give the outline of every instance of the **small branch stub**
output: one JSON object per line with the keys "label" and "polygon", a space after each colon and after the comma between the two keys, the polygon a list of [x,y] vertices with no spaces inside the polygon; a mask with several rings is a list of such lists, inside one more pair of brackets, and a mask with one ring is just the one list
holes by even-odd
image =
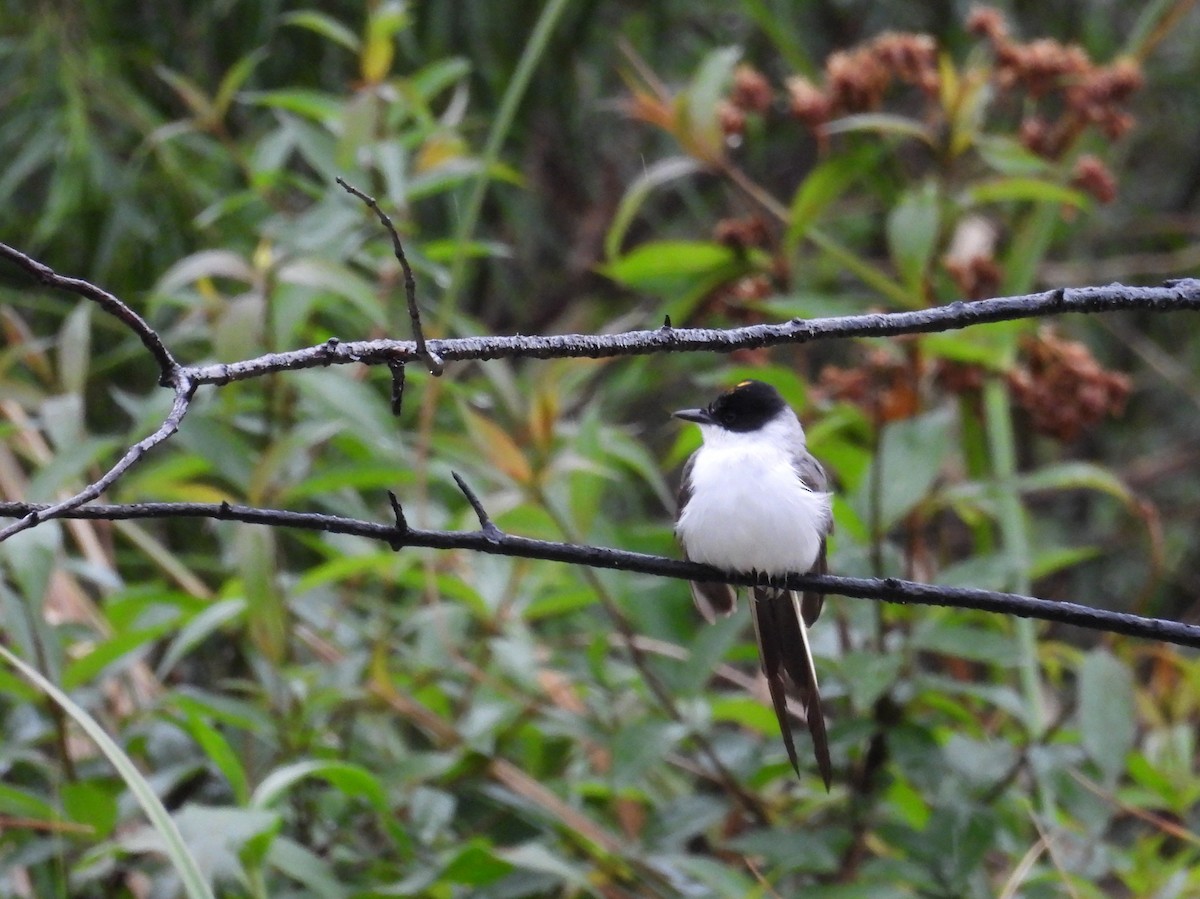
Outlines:
{"label": "small branch stub", "polygon": [[480,530],[490,542],[498,543],[502,541],[505,535],[493,522],[477,496],[461,476],[456,472],[451,472],[452,476],[474,511],[480,523]]}
{"label": "small branch stub", "polygon": [[395,537],[389,541],[392,549],[398,551],[405,545],[404,539],[409,533],[410,529],[403,509],[395,493],[389,489],[387,493],[394,517]]}
{"label": "small branch stub", "polygon": [[403,396],[406,378],[405,365],[404,361],[393,361],[389,363],[392,380],[390,407],[393,416],[399,416],[402,410]]}

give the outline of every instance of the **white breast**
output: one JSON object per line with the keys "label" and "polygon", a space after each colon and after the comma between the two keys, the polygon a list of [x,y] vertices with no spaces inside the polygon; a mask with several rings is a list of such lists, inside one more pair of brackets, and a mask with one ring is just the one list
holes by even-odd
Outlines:
{"label": "white breast", "polygon": [[761,434],[755,438],[704,427],[706,443],[696,457],[691,470],[691,498],[681,513],[675,529],[690,559],[730,571],[752,571],[772,575],[808,572],[814,564],[831,521],[830,494],[811,491],[802,483],[791,462],[791,453],[764,442]]}

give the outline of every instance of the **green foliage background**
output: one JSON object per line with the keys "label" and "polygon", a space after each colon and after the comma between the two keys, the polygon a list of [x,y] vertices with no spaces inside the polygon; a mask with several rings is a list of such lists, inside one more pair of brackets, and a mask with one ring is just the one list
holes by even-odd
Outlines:
{"label": "green foliage background", "polygon": [[[790,773],[770,708],[754,692],[755,651],[743,617],[704,627],[679,582],[488,556],[391,550],[354,539],[226,523],[49,523],[0,546],[0,638],[12,655],[0,670],[0,896],[795,896],[1200,896],[1196,727],[1200,672],[1194,653],[975,614],[832,600],[814,635],[838,776],[831,793]],[[753,62],[776,86],[795,73],[817,79],[828,54],[890,29],[930,32],[962,85],[990,65],[955,4],[808,2],[333,3],[26,4],[0,1],[0,238],[70,275],[92,279],[144,312],[183,361],[234,360],[337,338],[409,335],[398,267],[372,216],[333,184],[338,175],[375,194],[401,225],[431,335],[559,332],[753,321],[927,305],[959,298],[940,263],[959,222],[981,211],[998,225],[1004,291],[1194,274],[1198,262],[1200,22],[1191,3],[1017,5],[1008,15],[1017,35],[1079,42],[1098,63],[1136,54],[1147,82],[1129,105],[1139,125],[1115,143],[1089,131],[1059,163],[1036,159],[1015,140],[1018,116],[981,88],[931,122],[909,105],[851,123],[824,148],[796,123],[753,116],[736,147],[717,128],[736,63]],[[116,485],[111,501],[222,500],[387,520],[389,488],[420,527],[475,527],[449,471],[461,471],[502,527],[517,534],[672,554],[673,472],[696,444],[666,414],[747,375],[773,381],[803,413],[813,449],[839,481],[834,571],[1014,590],[1176,618],[1196,616],[1198,332],[1184,313],[1062,321],[1057,329],[1133,380],[1128,409],[1065,443],[1036,435],[1005,381],[1039,326],[994,326],[915,340],[792,348],[761,354],[453,365],[440,380],[410,371],[403,415],[390,415],[388,372],[349,368],[291,373],[201,392],[181,432]],[[136,341],[101,313],[0,271],[0,491],[40,501],[75,491],[160,420],[170,400]],[[909,396],[907,413],[890,417],[813,385],[827,364],[876,377],[868,394]],[[1070,162],[1084,152],[1100,155],[1121,183],[1118,201],[1101,207],[1070,184]],[[712,238],[717,220],[773,211],[776,243],[743,251]],[[941,359],[969,364],[980,382],[955,394],[928,374]],[[631,96],[662,103],[658,129],[629,114]],[[760,819],[711,770],[710,753],[719,757]],[[197,867],[168,854],[176,828]],[[59,702],[15,658],[66,693]],[[160,800],[175,824],[142,817]]]}

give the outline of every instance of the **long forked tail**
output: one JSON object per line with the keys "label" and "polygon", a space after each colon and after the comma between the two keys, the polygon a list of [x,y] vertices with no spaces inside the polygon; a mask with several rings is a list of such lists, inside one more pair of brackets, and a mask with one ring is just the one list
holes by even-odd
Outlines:
{"label": "long forked tail", "polygon": [[754,587],[753,592],[752,614],[762,667],[790,761],[799,777],[800,770],[787,709],[786,682],[791,680],[803,705],[818,767],[827,789],[831,787],[832,769],[817,677],[808,636],[808,623],[802,609],[798,592],[768,587]]}

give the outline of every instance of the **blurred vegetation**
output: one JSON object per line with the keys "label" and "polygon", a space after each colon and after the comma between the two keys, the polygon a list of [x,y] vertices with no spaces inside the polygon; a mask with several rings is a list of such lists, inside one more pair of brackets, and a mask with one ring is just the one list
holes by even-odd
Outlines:
{"label": "blurred vegetation", "polygon": [[[1200,894],[1200,776],[1196,772],[1200,663],[1192,652],[984,615],[833,600],[814,633],[837,773],[832,794],[790,772],[771,712],[753,686],[755,652],[743,617],[704,627],[680,583],[523,560],[389,549],[353,539],[228,523],[51,522],[1,545],[0,790],[0,896],[311,896],[1192,896]],[[408,336],[399,269],[373,217],[333,184],[338,175],[375,194],[402,227],[431,335],[584,331],[677,324],[724,325],[927,305],[1054,286],[1185,277],[1198,266],[1200,21],[1191,2],[1016,4],[1003,15],[913,2],[417,3],[0,4],[0,8],[0,238],[70,275],[93,279],[143,311],[182,361],[233,360],[339,337]],[[111,501],[224,500],[387,520],[390,488],[420,527],[475,527],[449,470],[462,472],[501,526],[514,533],[672,554],[673,472],[696,443],[665,416],[746,375],[772,381],[804,414],[812,449],[838,481],[833,571],[1012,590],[1183,619],[1197,615],[1199,345],[1187,314],[1129,314],[732,355],[455,365],[440,380],[410,371],[402,416],[390,416],[388,372],[347,368],[299,372],[202,392],[180,433],[116,485]],[[76,490],[161,419],[169,400],[137,342],[103,314],[1,271],[0,488],[6,497],[43,501]],[[710,770],[715,752],[762,819]],[[199,868],[188,868],[160,802]]]}

